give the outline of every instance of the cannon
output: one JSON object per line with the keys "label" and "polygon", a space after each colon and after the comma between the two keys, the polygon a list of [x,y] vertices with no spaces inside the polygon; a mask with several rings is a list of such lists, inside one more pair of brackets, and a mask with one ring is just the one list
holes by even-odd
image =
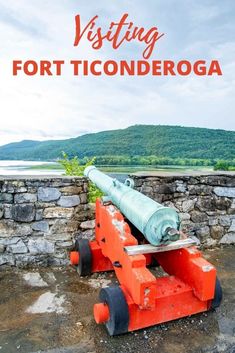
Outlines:
{"label": "cannon", "polygon": [[[86,168],[84,174],[106,195],[96,200],[95,240],[80,239],[75,241],[75,249],[70,254],[71,265],[75,265],[80,276],[88,276],[93,272],[114,271],[121,285],[102,288],[100,292],[100,302],[94,305],[94,316],[96,323],[105,325],[110,335],[116,335],[177,319],[218,307],[222,299],[222,291],[220,283],[216,275],[216,268],[203,258],[194,241],[181,232],[179,216],[175,210],[160,204],[133,189],[133,180],[127,179],[124,184],[102,173],[93,166]],[[161,267],[165,273],[161,278],[155,272],[157,267]],[[152,271],[147,267],[153,267]]]}
{"label": "cannon", "polygon": [[179,239],[179,230],[180,222],[178,214],[173,208],[165,207],[142,194],[132,189],[132,180],[127,178],[125,184],[102,173],[93,166],[91,166],[86,168],[84,174],[100,189],[107,195],[109,199],[125,216],[145,237],[151,245],[158,245]]}

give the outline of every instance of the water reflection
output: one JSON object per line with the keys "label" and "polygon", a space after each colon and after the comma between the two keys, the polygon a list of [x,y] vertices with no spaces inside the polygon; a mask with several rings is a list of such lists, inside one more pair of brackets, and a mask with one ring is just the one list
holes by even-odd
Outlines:
{"label": "water reflection", "polygon": [[55,175],[59,175],[63,174],[63,170],[57,169],[55,168],[45,169],[39,167],[43,165],[48,166],[52,166],[56,164],[52,162],[36,161],[2,161],[1,159],[0,164],[0,175],[46,175],[50,174]]}

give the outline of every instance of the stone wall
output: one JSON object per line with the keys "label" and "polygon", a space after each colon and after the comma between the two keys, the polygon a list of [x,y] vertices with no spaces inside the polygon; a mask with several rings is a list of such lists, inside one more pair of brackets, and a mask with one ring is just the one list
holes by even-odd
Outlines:
{"label": "stone wall", "polygon": [[[73,247],[76,237],[85,237],[91,239],[94,234],[94,208],[88,204],[87,195],[87,179],[78,177],[25,177],[7,178],[3,176],[0,180],[0,268],[6,265],[17,266],[38,265],[42,266],[51,265],[63,265],[68,264],[68,253]],[[208,247],[224,244],[235,244],[235,173],[205,175],[195,173],[190,175],[165,173],[144,174],[139,173],[132,175],[136,189],[166,206],[174,207],[179,212],[183,231],[196,235],[200,240],[203,246]]]}
{"label": "stone wall", "polygon": [[[20,178],[18,177],[13,179],[9,178],[0,178],[0,265],[14,265],[18,266],[35,265],[60,265],[68,263],[68,252],[73,246],[74,238],[81,233],[85,236],[91,236],[93,232],[89,220],[90,210],[87,198],[87,180],[84,178],[60,177]],[[91,212],[93,218],[93,212]]]}
{"label": "stone wall", "polygon": [[182,230],[197,236],[204,247],[209,247],[221,244],[235,244],[235,173],[221,173],[208,175],[200,173],[193,173],[190,175],[166,173],[139,173],[130,176],[134,179],[136,189],[157,201],[167,206],[174,207],[180,214]]}

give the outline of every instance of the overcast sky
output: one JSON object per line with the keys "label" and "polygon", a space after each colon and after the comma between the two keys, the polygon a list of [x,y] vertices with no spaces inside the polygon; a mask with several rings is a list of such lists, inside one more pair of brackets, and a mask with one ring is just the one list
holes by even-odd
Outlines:
{"label": "overcast sky", "polygon": [[[207,127],[235,130],[234,110],[235,106],[235,0],[229,0],[163,0],[112,0],[59,0],[55,1],[47,0],[0,0],[0,145],[24,139],[59,139],[73,137],[86,133],[126,127],[135,124],[162,124]],[[119,51],[114,51],[108,44],[98,51],[93,51],[84,39],[79,47],[73,47],[75,29],[74,20],[75,14],[80,14],[84,25],[94,16],[99,15],[99,23],[107,29],[111,21],[118,21],[126,11],[134,23],[149,28],[157,25],[160,32],[165,34],[156,45],[151,60],[176,60],[187,59],[194,61],[201,59],[211,60],[218,59],[222,65],[223,77],[197,77],[193,76],[179,77],[106,77],[74,77],[67,68],[61,77],[27,77],[21,74],[17,77],[12,76],[12,60],[18,59],[51,60],[59,59],[67,61],[72,59],[107,60],[112,59],[141,60],[144,44],[123,44]]]}

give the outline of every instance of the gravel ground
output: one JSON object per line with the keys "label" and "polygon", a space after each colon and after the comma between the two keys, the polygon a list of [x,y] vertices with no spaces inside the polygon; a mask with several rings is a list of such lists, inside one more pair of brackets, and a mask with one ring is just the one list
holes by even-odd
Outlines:
{"label": "gravel ground", "polygon": [[103,325],[96,325],[92,313],[93,304],[97,302],[100,288],[116,282],[114,273],[94,274],[89,278],[80,279],[74,268],[54,268],[26,270],[13,269],[0,271],[0,353],[27,353],[31,352],[64,353],[94,352],[99,353],[125,353],[130,352],[141,353],[158,351],[162,353],[196,353],[200,352],[207,353],[215,353],[220,352],[235,353],[235,247],[213,250],[205,252],[204,256],[217,267],[219,277],[223,286],[224,298],[221,306],[216,311],[200,314],[119,336],[109,337]]}

